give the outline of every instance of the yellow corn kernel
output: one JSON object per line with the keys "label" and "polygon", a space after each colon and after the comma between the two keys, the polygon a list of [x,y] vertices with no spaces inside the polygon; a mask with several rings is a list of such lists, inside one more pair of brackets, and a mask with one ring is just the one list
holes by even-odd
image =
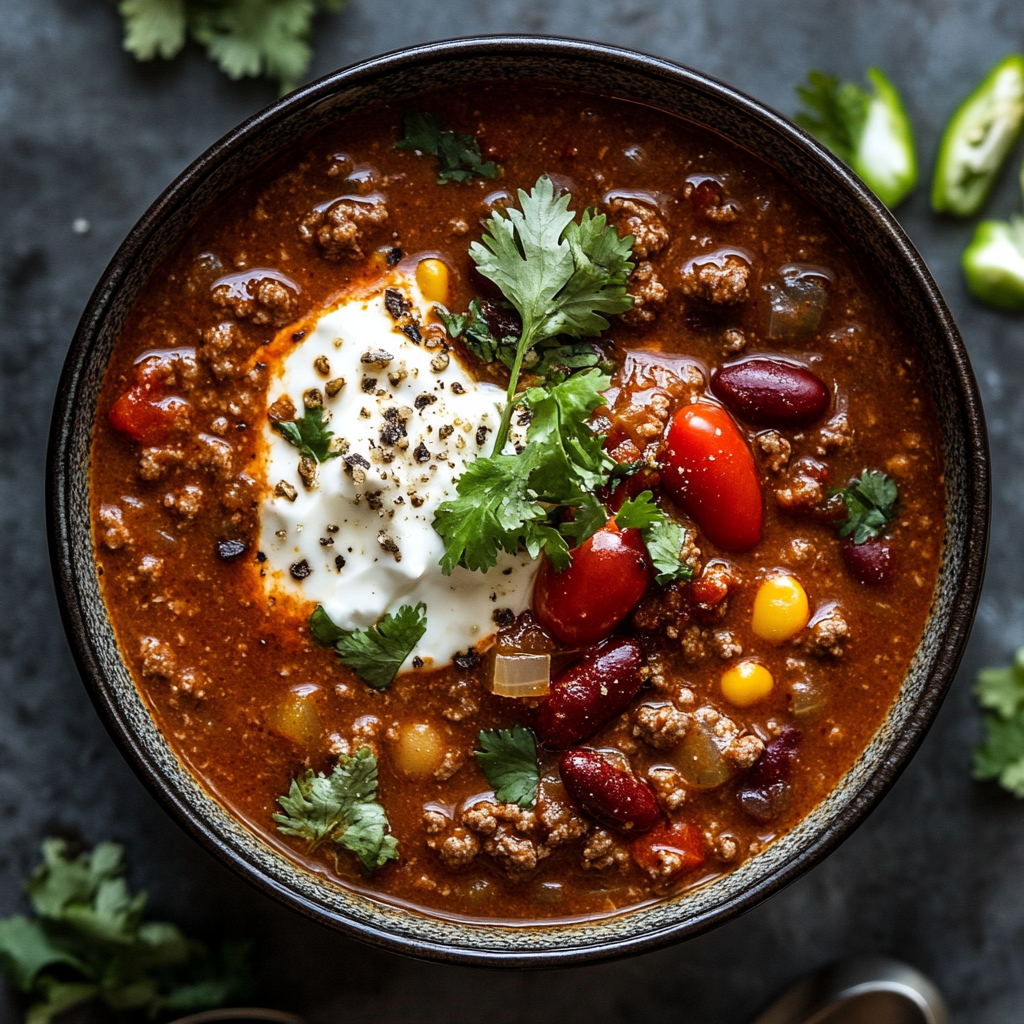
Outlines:
{"label": "yellow corn kernel", "polygon": [[407,775],[416,778],[424,778],[432,774],[440,765],[444,752],[442,738],[432,726],[424,723],[401,726],[394,751],[399,768]]}
{"label": "yellow corn kernel", "polygon": [[430,258],[422,260],[417,266],[416,273],[417,284],[426,302],[446,304],[448,300],[449,272],[445,263],[439,259]]}
{"label": "yellow corn kernel", "polygon": [[751,627],[756,636],[774,643],[780,643],[792,637],[806,626],[810,615],[807,595],[803,587],[794,577],[784,574],[777,574],[769,577],[762,583],[755,597]]}
{"label": "yellow corn kernel", "polygon": [[748,707],[766,699],[771,692],[774,684],[773,676],[765,666],[753,660],[745,660],[730,668],[722,675],[720,683],[722,693],[726,700],[738,707]]}

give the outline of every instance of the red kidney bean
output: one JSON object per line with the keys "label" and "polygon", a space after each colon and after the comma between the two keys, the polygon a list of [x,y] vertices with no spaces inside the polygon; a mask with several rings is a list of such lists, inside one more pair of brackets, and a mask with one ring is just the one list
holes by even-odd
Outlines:
{"label": "red kidney bean", "polygon": [[641,832],[649,829],[660,820],[661,814],[652,791],[631,774],[615,767],[595,751],[577,748],[564,752],[559,763],[561,778],[567,792],[583,809],[600,823],[617,830]]}
{"label": "red kidney bean", "polygon": [[616,638],[601,644],[575,665],[559,675],[552,682],[550,694],[538,709],[535,730],[543,745],[551,749],[562,750],[588,739],[603,725],[626,708],[643,684],[641,676],[642,653],[638,642],[629,638]]}
{"label": "red kidney bean", "polygon": [[840,548],[843,559],[850,573],[862,584],[875,586],[888,584],[892,580],[896,566],[895,550],[888,544],[877,539],[869,539],[860,544],[856,544],[848,537],[842,541]]}
{"label": "red kidney bean", "polygon": [[737,796],[738,801],[745,812],[756,821],[764,823],[779,815],[788,805],[790,794],[789,778],[801,732],[795,726],[787,725],[767,746],[763,756],[745,778]]}
{"label": "red kidney bean", "polygon": [[754,424],[773,427],[794,427],[808,424],[819,418],[827,409],[831,400],[829,389],[818,377],[803,367],[779,360],[757,357],[723,367],[712,377],[711,392],[738,417]]}

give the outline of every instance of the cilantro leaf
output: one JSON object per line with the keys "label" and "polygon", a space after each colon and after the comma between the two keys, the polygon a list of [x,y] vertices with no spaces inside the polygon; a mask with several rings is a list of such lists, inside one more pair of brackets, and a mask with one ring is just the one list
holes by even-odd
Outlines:
{"label": "cilantro leaf", "polygon": [[879,536],[886,524],[895,518],[895,506],[898,496],[896,483],[883,472],[865,470],[860,478],[855,478],[847,488],[839,492],[847,508],[847,518],[837,524],[837,534],[841,537],[852,536],[853,544],[861,544],[870,538]]}
{"label": "cilantro leaf", "polygon": [[1016,652],[1014,663],[1011,667],[980,670],[974,692],[980,705],[985,710],[985,740],[974,750],[974,778],[981,780],[995,780],[1001,786],[1019,798],[1024,798],[1024,646]]}
{"label": "cilantro leaf", "polygon": [[426,631],[426,605],[422,602],[414,606],[402,605],[396,613],[385,615],[376,625],[363,629],[349,630],[336,626],[322,606],[318,605],[309,619],[309,630],[314,639],[323,646],[334,647],[341,662],[350,668],[371,687],[383,691],[391,684],[403,664]]}
{"label": "cilantro leaf", "polygon": [[201,943],[186,938],[173,923],[143,920],[146,894],[131,894],[124,879],[123,848],[113,843],[99,844],[92,852],[73,859],[67,856],[67,844],[52,838],[43,842],[43,860],[26,885],[35,917],[14,916],[0,921],[0,971],[31,998],[27,1019],[34,1024],[47,1024],[55,1014],[98,997],[113,1011],[145,1010],[150,1016],[179,1004],[183,993],[190,994],[187,1007],[199,1011],[247,995],[251,986],[246,952],[236,949],[234,956],[216,955]]}
{"label": "cilantro leaf", "polygon": [[313,458],[319,463],[324,463],[329,459],[338,457],[340,452],[330,450],[330,441],[334,434],[327,427],[327,421],[322,407],[316,408],[306,408],[302,418],[291,421],[273,421],[271,426],[299,451],[302,456]]}
{"label": "cilantro leaf", "polygon": [[462,182],[468,181],[475,175],[486,178],[494,178],[499,173],[498,165],[493,161],[483,161],[478,140],[472,135],[464,135],[443,129],[440,121],[432,114],[407,111],[403,117],[403,138],[394,145],[400,149],[411,150],[436,156],[440,162],[438,184],[444,184],[451,181]]}
{"label": "cilantro leaf", "polygon": [[391,834],[387,816],[377,799],[378,772],[376,760],[370,748],[362,747],[350,757],[342,755],[329,776],[307,770],[292,782],[288,794],[277,799],[285,813],[275,813],[273,817],[281,833],[305,839],[311,852],[326,841],[331,841],[356,854],[370,874],[390,860],[398,858],[396,838]]}
{"label": "cilantro leaf", "polygon": [[188,36],[206,48],[207,54],[230,78],[265,76],[279,81],[283,92],[293,88],[307,72],[312,52],[308,42],[313,18],[318,10],[341,11],[347,0],[120,0],[118,7],[124,23],[124,48],[140,60],[150,60],[157,56],[170,60],[182,49]]}
{"label": "cilantro leaf", "polygon": [[[559,524],[558,531],[564,537],[572,541],[572,547],[576,547],[583,543],[607,524],[608,513],[605,507],[594,494],[585,494],[573,507],[573,516]],[[555,565],[556,570],[560,567]]]}
{"label": "cilantro leaf", "polygon": [[485,571],[495,564],[499,550],[515,553],[522,546],[535,557],[545,549],[556,570],[569,565],[569,550],[564,536],[572,536],[574,528],[558,522],[563,508],[583,505],[590,514],[588,525],[594,517],[590,494],[608,481],[613,462],[603,449],[603,436],[594,434],[588,423],[592,411],[604,401],[600,392],[608,386],[609,378],[597,369],[576,375],[550,388],[533,388],[521,395],[521,402],[531,415],[525,449],[517,456],[501,454],[479,457],[469,464],[456,483],[457,497],[438,506],[432,525],[445,541],[442,570],[449,575],[456,565]]}
{"label": "cilantro leaf", "polygon": [[870,95],[854,83],[841,83],[838,77],[813,70],[808,73],[808,84],[796,86],[796,93],[807,109],[795,115],[796,123],[811,133],[845,162],[851,164],[867,120]]}
{"label": "cilantro leaf", "polygon": [[586,209],[578,224],[569,208],[570,195],[555,196],[552,180],[543,174],[529,194],[519,189],[520,210],[495,211],[485,224],[482,240],[471,244],[469,253],[481,274],[497,285],[519,314],[523,325],[511,371],[505,412],[495,436],[494,452],[501,452],[506,440],[520,372],[526,354],[539,343],[557,336],[596,337],[610,325],[603,314],[625,313],[634,303],[625,286],[631,269],[632,236],[620,238],[616,228]]}
{"label": "cilantro leaf", "polygon": [[481,730],[477,739],[482,749],[473,752],[481,769],[495,792],[495,798],[501,803],[515,803],[524,808],[531,808],[535,805],[540,776],[536,750],[536,737],[530,729],[515,724],[512,729]]}
{"label": "cilantro leaf", "polygon": [[680,556],[683,540],[682,528],[671,521],[665,512],[654,504],[652,491],[645,490],[634,498],[626,500],[615,515],[616,524],[622,529],[636,528],[640,530],[657,574],[654,580],[660,585],[679,580],[687,581],[693,578],[693,568],[681,561]]}

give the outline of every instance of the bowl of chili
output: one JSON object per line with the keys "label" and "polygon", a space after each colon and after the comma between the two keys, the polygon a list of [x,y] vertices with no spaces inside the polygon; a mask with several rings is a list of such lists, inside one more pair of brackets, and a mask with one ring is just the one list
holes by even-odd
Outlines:
{"label": "bowl of chili", "polygon": [[[582,963],[640,952],[701,933],[764,900],[834,849],[864,818],[905,766],[933,720],[962,655],[979,595],[986,553],[989,500],[988,451],[977,388],[963,344],[928,269],[895,220],[847,167],[784,117],[718,81],[662,59],[599,44],[559,39],[496,37],[435,43],[384,55],[319,79],[256,114],[204,153],[160,196],[131,232],[100,280],[74,338],[60,382],[51,433],[47,475],[51,558],[64,624],[87,689],[112,735],[140,777],[185,829],[243,878],[306,915],[378,946],[432,959],[497,966],[530,966]],[[100,408],[143,443],[154,418],[174,413],[174,398],[143,404],[154,381],[130,376],[139,359],[125,363],[121,379],[131,383],[116,409],[101,398],[117,342],[154,270],[184,243],[195,224],[258,166],[270,164],[336,121],[389,105],[396,110],[431,90],[486,86],[494,110],[504,89],[522,104],[539,81],[681,119],[753,156],[826,216],[837,238],[862,263],[912,339],[926,400],[934,403],[937,458],[929,485],[943,503],[940,543],[933,545],[934,578],[917,600],[924,623],[873,729],[824,795],[730,871],[715,873],[676,893],[634,896],[623,904],[564,917],[517,912],[512,896],[498,918],[444,912],[446,893],[418,901],[405,892],[377,893],[357,880],[341,886],[325,879],[324,864],[294,855],[231,811],[245,795],[218,796],[222,782],[190,772],[185,737],[166,737],[140,690],[105,600],[103,572],[122,535],[120,513],[92,513],[107,461],[106,441],[95,426]],[[756,424],[758,415],[797,432],[826,406],[819,379],[798,361],[774,358],[766,368],[757,350],[722,366],[710,379],[711,395],[677,412],[666,438],[682,452],[700,447],[702,429],[718,436],[735,428],[723,407]],[[763,525],[735,512],[745,486],[736,472],[729,493],[677,483],[666,487],[723,552],[744,548]],[[562,742],[563,718],[544,724],[543,708],[536,727],[558,751],[567,790],[603,825],[622,826],[622,815],[594,810],[594,796],[612,769],[591,749],[574,747],[586,730]],[[681,270],[684,292],[701,312],[701,331],[722,325],[738,267],[752,259],[748,250],[716,250],[716,264],[691,259]],[[829,275],[802,261],[764,284],[765,308],[796,326]],[[563,578],[543,583],[536,609],[564,648],[586,647],[608,631],[582,636],[561,614],[574,597]],[[273,326],[283,275],[271,276],[266,292],[233,295],[231,274],[216,281],[238,317]],[[721,690],[737,708],[756,698],[763,679],[752,669],[722,676]],[[891,570],[864,546],[846,560],[857,581],[866,585]],[[588,105],[572,107],[575,136],[563,142],[562,170],[586,147]],[[697,175],[681,186],[686,196],[706,197],[725,222],[729,204]],[[306,232],[327,251],[339,242],[319,207]],[[765,776],[765,785],[740,791],[756,821],[777,780]],[[796,730],[771,719],[775,761],[785,761]],[[794,408],[777,408],[756,397],[769,378],[796,400]],[[698,624],[696,640],[732,657],[729,638]],[[138,672],[163,679],[162,651],[151,644]],[[166,508],[187,523],[190,491],[167,493]],[[788,583],[768,572],[764,602],[778,601]],[[684,478],[696,471],[681,454],[661,467]],[[218,557],[227,561],[246,549],[244,542],[218,541]],[[883,359],[851,326],[861,360]],[[878,384],[877,407],[905,397]],[[633,857],[659,866],[656,846]],[[818,630],[823,644],[843,642],[834,630]],[[515,202],[507,193],[490,200],[495,210]],[[640,217],[633,230],[633,245],[650,223]],[[632,202],[637,195],[609,195],[608,204]],[[779,454],[772,438],[761,446],[766,458]],[[632,735],[650,738],[650,724],[638,723]],[[762,745],[755,775],[771,762]],[[786,306],[784,294],[800,294],[802,304]],[[469,163],[476,169],[486,164],[479,149]],[[663,629],[663,609],[655,608],[656,629]],[[203,443],[216,452],[220,434]],[[757,209],[756,188],[745,205]],[[651,823],[662,814],[652,802]]]}

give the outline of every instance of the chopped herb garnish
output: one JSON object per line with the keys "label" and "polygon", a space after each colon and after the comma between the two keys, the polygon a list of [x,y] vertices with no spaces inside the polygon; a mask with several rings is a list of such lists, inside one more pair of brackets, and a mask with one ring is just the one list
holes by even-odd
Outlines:
{"label": "chopped herb garnish", "polygon": [[143,920],[146,893],[131,894],[124,878],[123,847],[113,843],[99,843],[92,851],[71,859],[65,841],[51,838],[42,844],[43,863],[36,868],[26,886],[35,916],[13,916],[0,921],[0,971],[30,1000],[27,1017],[28,1024],[47,1024],[57,1014],[93,1000],[100,1000],[114,1015],[143,1010],[150,1019],[166,1012],[176,1016],[212,1008],[252,995],[248,942],[223,942],[216,954],[201,942],[185,937],[173,923]]}
{"label": "chopped herb garnish", "polygon": [[307,770],[291,783],[288,795],[279,797],[278,801],[285,813],[275,813],[273,817],[280,832],[307,840],[310,852],[328,840],[356,854],[367,871],[371,874],[389,860],[398,858],[396,838],[391,834],[387,816],[377,797],[378,773],[376,760],[370,748],[362,747],[350,757],[343,754],[329,776]]}
{"label": "chopped herb garnish", "polygon": [[999,785],[1019,798],[1024,798],[1024,647],[1018,649],[1012,666],[1002,668],[984,669],[979,672],[974,692],[979,704],[985,711],[985,741],[974,750],[974,778],[981,780],[996,780]]}
{"label": "chopped herb garnish", "polygon": [[495,792],[495,798],[501,803],[514,803],[524,808],[534,807],[540,777],[536,749],[536,737],[530,729],[515,724],[512,729],[481,730],[478,739],[481,749],[474,752],[481,769]]}
{"label": "chopped herb garnish", "polygon": [[809,131],[852,168],[888,207],[894,207],[910,193],[916,184],[918,173],[912,127],[898,91],[879,68],[871,68],[865,73],[871,87],[870,91],[818,71],[810,71],[806,85],[797,86],[796,93],[806,108],[794,117],[799,125]]}
{"label": "chopped herb garnish", "polygon": [[494,161],[483,161],[478,140],[473,135],[464,135],[443,129],[440,121],[432,114],[408,111],[403,116],[403,138],[395,144],[396,148],[421,152],[438,157],[440,164],[438,184],[469,181],[474,175],[486,178],[495,178],[499,169]]}
{"label": "chopped herb garnish", "polygon": [[652,491],[644,490],[635,498],[626,500],[615,515],[616,523],[620,529],[636,528],[640,530],[657,574],[655,580],[660,585],[675,581],[687,581],[693,578],[693,568],[679,560],[683,539],[682,530],[679,525],[671,521],[665,512],[654,504]]}
{"label": "chopped herb garnish", "polygon": [[879,536],[886,524],[895,517],[895,506],[898,496],[896,483],[884,473],[872,470],[865,470],[859,479],[854,479],[848,487],[839,492],[847,508],[847,518],[836,525],[839,537],[851,536],[854,544],[861,544],[870,538]]}
{"label": "chopped herb garnish", "polygon": [[609,377],[594,369],[549,388],[530,388],[522,397],[523,404],[532,414],[524,450],[520,455],[496,454],[471,461],[457,482],[458,497],[439,506],[432,525],[445,540],[446,550],[440,564],[447,575],[458,565],[485,571],[495,564],[499,550],[515,553],[522,545],[534,558],[545,549],[555,568],[564,568],[570,563],[565,535],[572,536],[572,528],[560,523],[565,507],[590,506],[593,493],[607,482],[614,461],[603,450],[603,436],[594,434],[589,425],[590,415],[604,400],[601,392],[609,386]]}
{"label": "chopped herb garnish", "polygon": [[494,453],[503,451],[515,402],[519,375],[527,353],[543,341],[563,335],[574,338],[599,336],[610,325],[603,314],[626,313],[634,303],[625,286],[631,269],[633,235],[620,238],[616,228],[591,209],[585,209],[578,223],[569,208],[570,195],[556,196],[551,179],[543,174],[529,194],[519,189],[520,210],[495,211],[485,224],[482,242],[471,243],[470,254],[481,274],[496,284],[519,314],[523,326],[510,372],[506,407],[495,438]]}
{"label": "chopped herb garnish", "polygon": [[376,625],[360,630],[347,630],[337,626],[331,619],[322,605],[318,605],[309,618],[310,633],[317,642],[326,647],[334,647],[341,662],[350,668],[369,685],[378,690],[385,690],[392,682],[403,664],[426,631],[426,606],[422,602],[414,606],[402,605],[396,614],[385,615]]}
{"label": "chopped herb garnish", "polygon": [[337,457],[342,453],[330,450],[330,441],[334,434],[327,427],[327,420],[322,407],[306,408],[302,418],[291,421],[273,421],[272,426],[290,443],[299,450],[300,455],[314,459],[319,463],[323,463],[329,459]]}

